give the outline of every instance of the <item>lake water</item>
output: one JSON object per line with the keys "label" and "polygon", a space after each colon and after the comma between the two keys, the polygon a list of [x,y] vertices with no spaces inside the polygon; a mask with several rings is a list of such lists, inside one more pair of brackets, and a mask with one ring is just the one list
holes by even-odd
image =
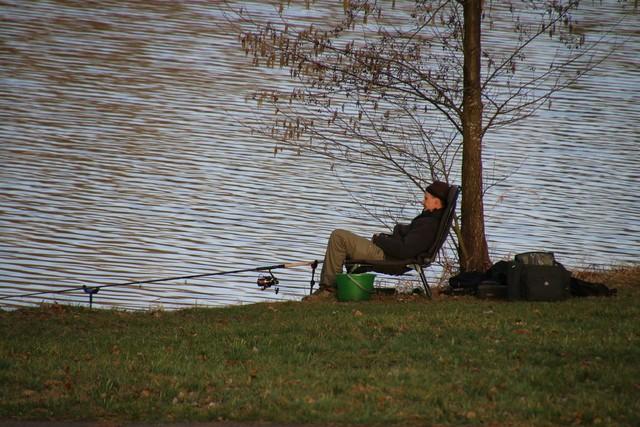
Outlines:
{"label": "lake water", "polygon": [[[354,203],[345,185],[379,204],[414,201],[415,195],[388,178],[362,175],[344,168],[333,168],[325,159],[286,152],[274,156],[274,141],[251,134],[242,123],[256,111],[256,105],[245,100],[254,89],[280,84],[280,72],[252,68],[217,7],[200,2],[133,4],[120,2],[6,1],[0,7],[0,295],[5,296],[83,286],[111,285],[125,282],[241,269],[304,260],[321,259],[329,232],[338,226],[368,236],[382,228]],[[626,16],[614,33],[625,43],[599,68],[554,101],[552,109],[541,111],[535,118],[485,137],[486,174],[510,175],[490,190],[486,197],[487,233],[493,260],[530,250],[551,250],[569,268],[639,262],[640,248],[640,142],[638,126],[640,83],[640,20],[636,9],[624,10],[616,1],[598,8],[596,27]],[[279,292],[258,289],[255,272],[105,289],[94,297],[97,306],[135,308],[219,305],[299,298],[308,290],[311,269],[306,267],[274,272],[280,280]],[[88,295],[79,291],[0,300],[1,308],[48,302],[87,303]],[[433,280],[440,276],[437,267],[429,272]]]}

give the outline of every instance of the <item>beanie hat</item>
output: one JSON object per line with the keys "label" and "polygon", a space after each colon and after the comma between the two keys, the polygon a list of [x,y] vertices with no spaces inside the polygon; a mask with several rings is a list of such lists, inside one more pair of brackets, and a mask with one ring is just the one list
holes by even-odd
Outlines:
{"label": "beanie hat", "polygon": [[440,181],[435,181],[427,187],[426,191],[433,195],[433,196],[437,197],[442,201],[443,205],[446,205],[449,192],[449,186],[447,183]]}

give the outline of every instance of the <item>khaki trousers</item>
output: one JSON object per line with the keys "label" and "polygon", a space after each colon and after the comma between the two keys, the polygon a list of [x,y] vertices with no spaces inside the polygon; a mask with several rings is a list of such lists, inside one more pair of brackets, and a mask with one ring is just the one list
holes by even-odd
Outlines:
{"label": "khaki trousers", "polygon": [[336,275],[342,272],[344,262],[347,258],[352,259],[359,259],[380,260],[384,260],[384,251],[369,240],[346,230],[336,229],[331,234],[328,242],[320,277],[320,287],[332,288],[336,288]]}

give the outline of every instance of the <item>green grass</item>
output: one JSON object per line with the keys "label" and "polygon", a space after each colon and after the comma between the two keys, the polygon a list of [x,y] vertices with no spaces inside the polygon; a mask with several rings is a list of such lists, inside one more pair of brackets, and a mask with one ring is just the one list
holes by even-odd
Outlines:
{"label": "green grass", "polygon": [[374,301],[358,303],[282,303],[168,312],[129,312],[92,310],[65,306],[48,306],[0,313],[0,419],[145,421],[152,422],[225,420],[382,425],[480,425],[640,425],[640,288],[622,288],[616,298],[585,298],[556,303],[511,303],[462,298],[453,298],[431,301]]}

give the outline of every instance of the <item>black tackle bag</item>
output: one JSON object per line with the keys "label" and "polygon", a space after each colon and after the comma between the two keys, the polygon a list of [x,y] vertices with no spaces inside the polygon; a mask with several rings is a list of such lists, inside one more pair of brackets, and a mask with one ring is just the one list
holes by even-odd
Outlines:
{"label": "black tackle bag", "polygon": [[550,301],[557,301],[566,299],[571,296],[570,284],[572,274],[556,261],[552,252],[527,252],[515,256],[514,261],[510,262],[507,274],[507,296],[509,300]]}

